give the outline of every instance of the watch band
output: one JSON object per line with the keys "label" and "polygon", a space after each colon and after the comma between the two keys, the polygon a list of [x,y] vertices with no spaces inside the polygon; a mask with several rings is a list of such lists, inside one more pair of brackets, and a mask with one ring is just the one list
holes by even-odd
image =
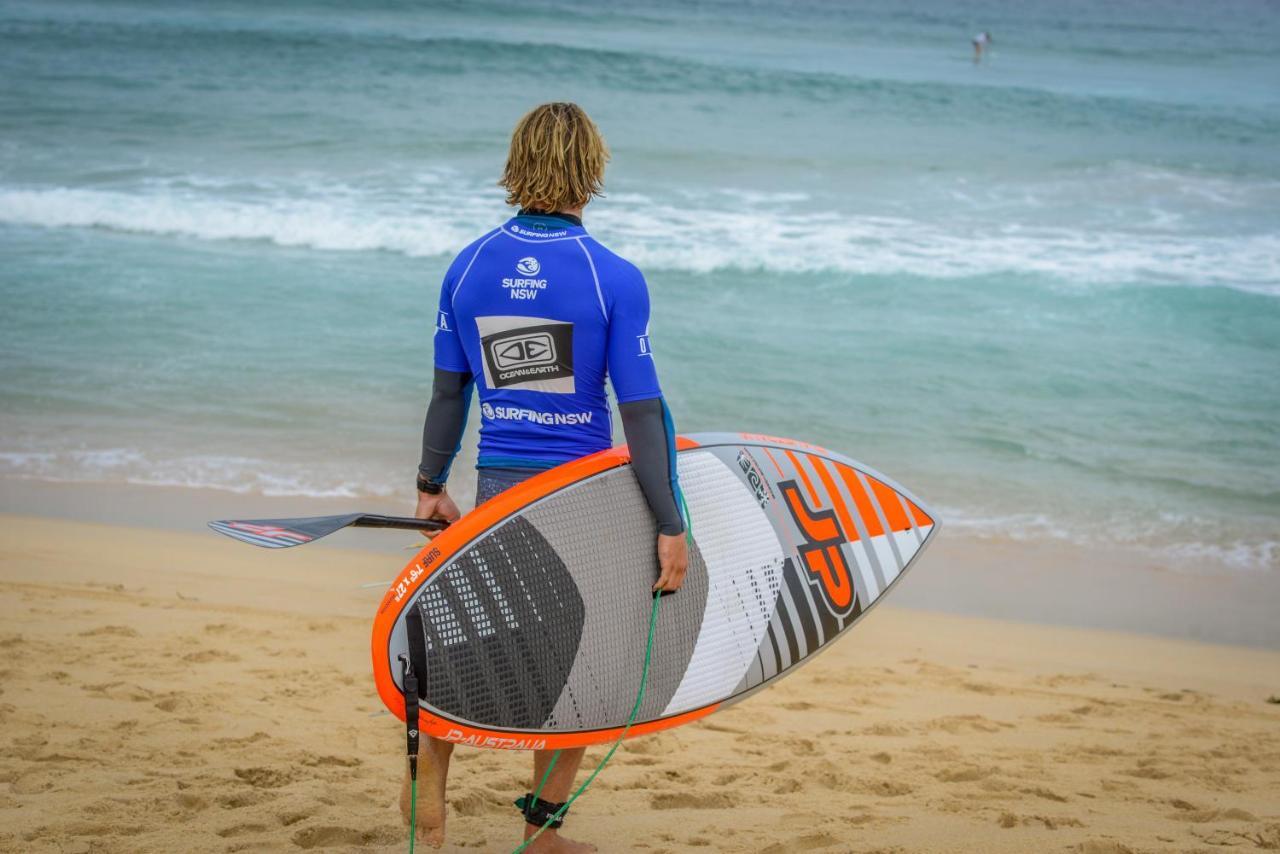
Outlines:
{"label": "watch band", "polygon": [[416,479],[417,490],[422,493],[433,495],[439,494],[444,490],[444,483],[437,483],[419,472]]}

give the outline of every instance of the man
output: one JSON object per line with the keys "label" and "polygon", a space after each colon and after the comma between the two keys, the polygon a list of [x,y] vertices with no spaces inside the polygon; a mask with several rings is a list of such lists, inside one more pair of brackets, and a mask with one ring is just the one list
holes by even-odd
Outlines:
{"label": "man", "polygon": [[[608,150],[596,126],[579,106],[553,102],[533,109],[516,124],[501,184],[520,213],[462,250],[444,277],[436,322],[434,387],[424,427],[416,517],[454,521],[461,516],[445,485],[461,442],[472,388],[478,388],[481,416],[477,487],[477,504],[542,470],[612,446],[606,375],[614,387],[635,473],[658,524],[656,552],[661,572],[654,590],[678,590],[683,580],[688,560],[676,480],[674,430],[660,390],[648,337],[649,301],[645,280],[636,268],[595,241],[582,226],[582,209],[601,192]],[[453,744],[424,738],[421,749],[424,770],[417,821],[429,844],[440,846],[444,837],[446,778]],[[523,811],[527,839],[568,796],[584,751],[563,750],[542,790],[542,797]],[[587,852],[596,848],[569,840],[549,828],[528,848],[528,852]],[[536,787],[551,761],[552,751],[535,751],[533,780]],[[407,820],[410,811],[407,774],[400,805]]]}
{"label": "man", "polygon": [[972,43],[974,50],[974,64],[981,63],[986,49],[993,43],[993,39],[989,32],[983,31],[976,34],[972,39]]}

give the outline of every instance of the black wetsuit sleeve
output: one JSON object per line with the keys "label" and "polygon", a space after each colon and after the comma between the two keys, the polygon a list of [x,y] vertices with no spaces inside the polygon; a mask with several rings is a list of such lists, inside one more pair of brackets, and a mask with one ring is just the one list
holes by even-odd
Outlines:
{"label": "black wetsuit sleeve", "polygon": [[423,429],[422,454],[419,470],[422,475],[436,483],[446,483],[452,462],[459,451],[467,417],[474,377],[468,372],[455,372],[437,368],[434,372],[433,390]]}
{"label": "black wetsuit sleeve", "polygon": [[643,400],[620,403],[619,409],[634,471],[648,503],[658,522],[659,532],[668,535],[681,534],[685,528],[678,500],[674,429],[667,409],[661,396]]}

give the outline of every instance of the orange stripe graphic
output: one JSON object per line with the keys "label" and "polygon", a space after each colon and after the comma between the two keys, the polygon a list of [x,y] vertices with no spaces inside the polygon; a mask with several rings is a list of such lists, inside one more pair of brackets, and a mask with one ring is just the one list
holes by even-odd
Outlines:
{"label": "orange stripe graphic", "polygon": [[760,449],[763,450],[768,457],[778,474],[779,479],[783,478],[783,474],[779,464],[767,447],[765,447]]}
{"label": "orange stripe graphic", "polygon": [[925,527],[933,524],[933,520],[918,507],[915,503],[904,497],[904,500],[907,504],[918,527]]}
{"label": "orange stripe graphic", "polygon": [[868,537],[880,536],[885,532],[867,494],[853,469],[842,465],[837,465],[837,470],[840,474],[854,500],[858,513],[867,529]]}
{"label": "orange stripe graphic", "polygon": [[901,503],[896,492],[886,485],[873,478],[868,478],[873,491],[884,513],[891,530],[896,531],[910,530],[911,524]]}
{"label": "orange stripe graphic", "polygon": [[796,455],[791,450],[783,449],[785,453],[797,470],[806,488],[812,503],[815,508],[820,507],[821,503],[810,479],[804,467]]}
{"label": "orange stripe graphic", "polygon": [[[420,718],[420,732],[450,742],[503,749],[529,749],[525,745],[542,741],[546,749],[570,748],[613,741],[622,733],[623,727],[581,731],[570,733],[553,733],[497,730],[457,723],[431,715],[424,710]],[[716,702],[707,706],[665,718],[633,725],[627,734],[628,738],[667,729],[705,717],[720,708],[722,702]],[[392,711],[399,717],[403,717],[403,702]]]}
{"label": "orange stripe graphic", "polygon": [[815,468],[823,485],[830,496],[844,532],[845,539],[851,542],[859,539],[857,529],[851,516],[847,505],[840,499],[840,495],[829,468],[832,464],[821,458],[810,458],[815,460]]}

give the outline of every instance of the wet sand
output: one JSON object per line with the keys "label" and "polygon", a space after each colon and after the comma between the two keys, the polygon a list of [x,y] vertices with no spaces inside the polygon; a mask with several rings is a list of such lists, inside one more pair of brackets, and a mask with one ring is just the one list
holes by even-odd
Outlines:
{"label": "wet sand", "polygon": [[[1055,627],[899,609],[890,604],[875,609],[853,633],[788,680],[701,723],[628,743],[575,808],[565,831],[610,851],[1171,852],[1280,849],[1280,704],[1280,652],[1089,629]],[[370,618],[381,591],[360,584],[390,577],[402,559],[387,552],[320,547],[264,552],[208,535],[0,515],[0,850],[79,852],[404,850],[406,839],[396,808],[403,731],[373,693],[368,654]],[[520,829],[511,799],[527,789],[528,755],[459,749],[450,798],[449,851],[510,851]],[[925,561],[950,563],[958,553],[937,549]],[[604,749],[591,750],[584,767],[594,766]]]}

